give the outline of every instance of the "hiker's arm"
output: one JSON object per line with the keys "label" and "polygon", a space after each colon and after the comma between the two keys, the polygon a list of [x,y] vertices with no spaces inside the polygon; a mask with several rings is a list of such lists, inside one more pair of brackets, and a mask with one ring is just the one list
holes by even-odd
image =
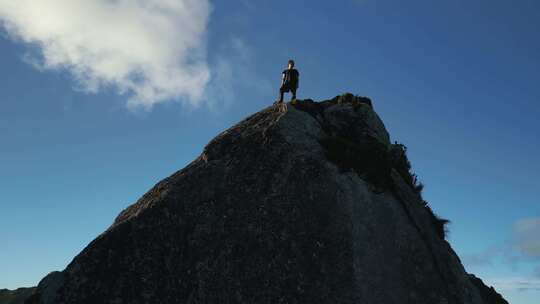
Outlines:
{"label": "hiker's arm", "polygon": [[280,87],[281,86],[283,86],[285,81],[285,73],[282,73],[282,78]]}

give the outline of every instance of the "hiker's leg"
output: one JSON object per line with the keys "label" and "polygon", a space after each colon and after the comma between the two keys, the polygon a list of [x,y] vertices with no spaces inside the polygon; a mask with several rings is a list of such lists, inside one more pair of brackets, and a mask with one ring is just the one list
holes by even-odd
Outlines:
{"label": "hiker's leg", "polygon": [[285,88],[281,87],[279,89],[279,98],[277,102],[281,102],[279,103],[283,102],[284,94],[284,89]]}
{"label": "hiker's leg", "polygon": [[284,93],[285,91],[283,87],[280,87],[280,91],[279,89],[280,95],[279,102],[283,102],[284,97]]}
{"label": "hiker's leg", "polygon": [[292,94],[292,100],[296,100],[296,90],[297,90],[296,88],[292,88],[291,90]]}

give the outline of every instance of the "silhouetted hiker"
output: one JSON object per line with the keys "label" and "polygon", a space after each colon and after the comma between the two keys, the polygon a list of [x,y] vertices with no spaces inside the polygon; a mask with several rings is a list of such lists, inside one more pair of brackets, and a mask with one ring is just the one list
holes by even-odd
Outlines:
{"label": "silhouetted hiker", "polygon": [[282,72],[282,80],[280,88],[280,97],[278,103],[283,103],[284,93],[287,92],[292,92],[292,97],[291,101],[294,103],[296,100],[296,92],[298,87],[299,79],[299,73],[294,67],[295,62],[292,59],[288,61],[288,68]]}

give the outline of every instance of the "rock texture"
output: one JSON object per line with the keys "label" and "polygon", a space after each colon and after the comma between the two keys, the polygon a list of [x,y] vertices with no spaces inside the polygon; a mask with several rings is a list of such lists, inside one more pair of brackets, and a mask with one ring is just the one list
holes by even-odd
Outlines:
{"label": "rock texture", "polygon": [[1,289],[0,290],[0,304],[23,304],[26,299],[34,292],[35,287],[32,287],[28,288],[19,288],[15,290]]}
{"label": "rock texture", "polygon": [[90,243],[63,271],[51,274],[40,283],[36,292],[26,303],[93,303],[378,303],[431,303],[492,303],[469,277],[457,256],[444,239],[444,221],[436,216],[422,199],[402,145],[392,144],[383,123],[373,109],[369,99],[346,94],[324,102],[300,101],[295,105],[287,104],[271,106],[247,118],[219,135],[208,144],[200,156],[185,168],[160,182],[140,199],[119,214],[112,226]]}

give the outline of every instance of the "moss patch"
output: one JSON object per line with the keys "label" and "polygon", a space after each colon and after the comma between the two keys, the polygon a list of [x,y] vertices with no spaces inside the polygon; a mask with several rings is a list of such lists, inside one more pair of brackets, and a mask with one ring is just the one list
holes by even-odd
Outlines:
{"label": "moss patch", "polygon": [[348,103],[352,104],[355,109],[361,105],[362,104],[366,104],[373,108],[371,99],[367,97],[362,96],[354,95],[351,93],[345,93],[341,95],[336,96],[328,102],[335,104],[343,104]]}
{"label": "moss patch", "polygon": [[432,225],[440,239],[445,239],[448,233],[448,229],[447,226],[450,222],[451,221],[440,217],[436,214],[435,214],[427,201],[423,200],[422,201],[423,206],[428,213],[429,214]]}

